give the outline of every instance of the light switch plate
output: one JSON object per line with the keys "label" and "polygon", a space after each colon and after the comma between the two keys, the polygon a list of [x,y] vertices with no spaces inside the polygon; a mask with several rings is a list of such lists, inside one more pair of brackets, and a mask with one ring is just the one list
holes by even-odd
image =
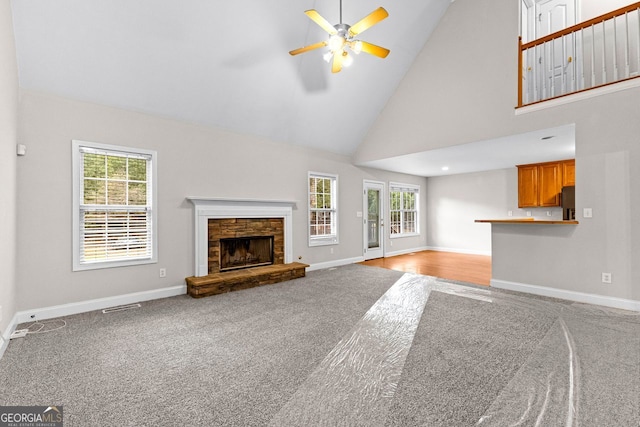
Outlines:
{"label": "light switch plate", "polygon": [[592,208],[584,208],[583,211],[583,217],[586,218],[592,218]]}

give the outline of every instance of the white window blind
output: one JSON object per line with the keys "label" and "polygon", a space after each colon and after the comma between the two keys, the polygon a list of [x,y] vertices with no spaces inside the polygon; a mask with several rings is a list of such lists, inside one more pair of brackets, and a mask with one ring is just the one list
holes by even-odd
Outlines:
{"label": "white window blind", "polygon": [[74,265],[75,269],[98,268],[125,265],[155,261],[155,221],[153,173],[154,153],[119,148],[76,143],[74,151],[76,158],[74,162],[76,187],[74,194],[77,216],[77,231]]}

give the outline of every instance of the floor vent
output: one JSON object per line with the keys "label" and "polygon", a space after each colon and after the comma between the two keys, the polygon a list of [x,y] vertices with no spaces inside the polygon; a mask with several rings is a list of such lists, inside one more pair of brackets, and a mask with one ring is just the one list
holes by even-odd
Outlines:
{"label": "floor vent", "polygon": [[123,311],[141,307],[142,306],[138,303],[134,303],[136,304],[131,304],[113,307],[101,310],[105,314]]}

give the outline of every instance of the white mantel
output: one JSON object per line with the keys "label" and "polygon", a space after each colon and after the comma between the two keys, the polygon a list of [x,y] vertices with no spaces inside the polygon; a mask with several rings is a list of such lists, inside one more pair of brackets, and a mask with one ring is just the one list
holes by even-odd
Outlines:
{"label": "white mantel", "polygon": [[293,261],[292,238],[292,211],[296,205],[296,201],[248,199],[214,198],[195,197],[186,197],[194,205],[195,259],[195,276],[199,277],[208,275],[208,219],[238,218],[284,218],[284,262],[289,264]]}

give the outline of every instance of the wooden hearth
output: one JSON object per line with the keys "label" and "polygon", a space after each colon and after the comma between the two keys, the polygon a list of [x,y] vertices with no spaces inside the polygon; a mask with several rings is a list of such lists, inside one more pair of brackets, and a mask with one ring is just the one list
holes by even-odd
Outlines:
{"label": "wooden hearth", "polygon": [[[285,263],[285,235],[284,218],[209,218],[207,225],[207,268],[208,274],[200,277],[195,276],[186,278],[187,288],[187,294],[196,298],[285,281],[305,276],[305,269],[309,265],[297,262]],[[220,244],[221,239],[238,239],[258,236],[273,238],[273,265],[262,265],[228,271],[221,271],[220,255],[221,257]]]}

